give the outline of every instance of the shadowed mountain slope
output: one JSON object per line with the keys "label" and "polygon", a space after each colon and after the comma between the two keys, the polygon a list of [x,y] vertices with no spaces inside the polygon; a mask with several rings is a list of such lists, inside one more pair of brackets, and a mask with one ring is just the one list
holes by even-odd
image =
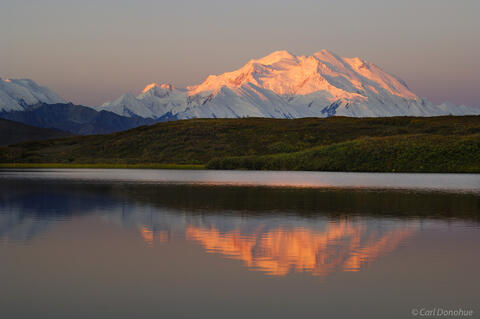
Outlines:
{"label": "shadowed mountain slope", "polygon": [[54,139],[73,136],[73,134],[55,129],[50,129],[42,128],[31,126],[21,123],[3,119],[0,119],[0,145],[7,145],[27,141]]}

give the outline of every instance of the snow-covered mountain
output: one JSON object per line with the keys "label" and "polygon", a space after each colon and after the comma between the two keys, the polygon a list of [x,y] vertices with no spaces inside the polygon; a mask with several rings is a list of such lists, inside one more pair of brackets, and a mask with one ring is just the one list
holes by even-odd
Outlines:
{"label": "snow-covered mountain", "polygon": [[27,79],[0,79],[0,118],[42,128],[53,128],[64,131],[82,135],[89,134],[105,134],[130,129],[142,125],[152,124],[154,121],[151,117],[128,116],[130,117],[120,116],[112,112],[104,111],[95,108],[69,103],[59,96],[47,88],[37,85],[34,81]]}
{"label": "snow-covered mountain", "polygon": [[[374,64],[359,58],[342,58],[326,49],[309,56],[296,56],[286,51],[276,51],[262,58],[250,61],[240,69],[219,75],[210,75],[203,83],[183,89],[176,88],[170,84],[149,84],[137,97],[128,92],[116,100],[92,109],[109,111],[125,117],[154,120],[202,118],[272,117],[277,118],[322,117],[338,115],[358,117],[461,115],[480,114],[480,108],[457,106],[447,102],[440,105],[435,105],[412,92],[402,80],[385,72]],[[43,104],[50,105],[68,102],[49,89],[38,85],[30,79],[0,79],[0,113],[4,114],[32,109],[28,106]]]}
{"label": "snow-covered mountain", "polygon": [[51,104],[66,103],[66,101],[48,88],[40,86],[30,79],[4,79],[0,78],[0,112],[3,111],[7,112],[12,111],[23,111],[29,106],[41,103]]}
{"label": "snow-covered mountain", "polygon": [[466,106],[456,106],[450,103],[435,105],[412,92],[402,80],[387,73],[372,63],[358,58],[342,58],[326,49],[309,56],[296,56],[286,51],[277,51],[257,60],[252,60],[238,70],[218,75],[211,75],[201,84],[183,89],[178,89],[169,84],[150,84],[136,97],[129,93],[123,95],[115,101],[105,103],[99,108],[125,116],[137,116],[156,119],[263,117],[284,118],[342,116],[366,117],[401,116],[427,116],[480,114],[480,109]]}

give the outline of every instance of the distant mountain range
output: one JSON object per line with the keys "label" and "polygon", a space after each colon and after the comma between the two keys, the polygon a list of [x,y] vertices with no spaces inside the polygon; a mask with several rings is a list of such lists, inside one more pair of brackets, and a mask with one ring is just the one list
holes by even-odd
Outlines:
{"label": "distant mountain range", "polygon": [[105,134],[125,130],[143,125],[151,124],[155,122],[152,118],[143,118],[135,115],[128,117],[86,106],[76,105],[69,103],[47,88],[39,86],[31,80],[24,79],[20,80],[8,79],[0,79],[0,118],[6,119],[42,128],[53,128],[64,131],[82,135],[91,134]]}
{"label": "distant mountain range", "polygon": [[62,104],[47,104],[41,103],[27,108],[22,111],[16,111],[0,113],[0,117],[34,126],[45,128],[54,128],[82,135],[95,134],[106,134],[129,129],[143,125],[151,124],[155,122],[153,119],[135,116],[129,117],[122,116],[108,111],[98,111],[90,107],[75,105],[70,103]]}
{"label": "distant mountain range", "polygon": [[413,93],[402,80],[385,72],[374,64],[359,58],[342,58],[326,49],[309,56],[295,56],[286,51],[278,51],[256,60],[252,60],[238,70],[208,77],[203,83],[183,89],[178,89],[169,84],[150,84],[136,97],[129,93],[123,95],[115,101],[104,103],[100,109],[111,111],[124,116],[140,116],[145,118],[164,119],[217,118],[260,117],[286,118],[342,116],[359,117],[428,116],[480,114],[480,108],[457,106],[447,103],[437,106]]}
{"label": "distant mountain range", "polygon": [[105,103],[99,107],[72,105],[47,88],[40,86],[28,79],[0,79],[0,117],[40,127],[55,128],[77,134],[94,134],[109,133],[161,121],[196,118],[231,118],[254,117],[289,118],[342,116],[359,117],[469,115],[480,115],[480,108],[454,105],[450,103],[436,105],[412,92],[402,80],[385,72],[374,64],[359,58],[342,58],[326,49],[309,56],[296,56],[286,51],[276,51],[262,58],[249,61],[246,65],[236,71],[210,76],[201,84],[181,89],[169,84],[152,83],[146,86],[138,96],[126,93],[114,101]]}

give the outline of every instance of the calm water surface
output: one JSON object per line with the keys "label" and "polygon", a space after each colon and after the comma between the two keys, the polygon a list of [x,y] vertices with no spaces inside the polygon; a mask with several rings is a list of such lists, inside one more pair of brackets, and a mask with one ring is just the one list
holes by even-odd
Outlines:
{"label": "calm water surface", "polygon": [[340,173],[131,170],[69,170],[1,170],[0,176],[0,318],[349,318],[413,318],[412,309],[440,307],[447,309],[471,309],[478,318],[480,314],[480,254],[480,175],[434,174],[354,174]]}
{"label": "calm water surface", "polygon": [[410,189],[422,189],[452,191],[467,191],[480,192],[480,174],[411,174],[389,173],[361,173],[315,172],[267,171],[234,171],[192,170],[116,169],[32,169],[30,170],[0,170],[0,178],[34,179],[39,178],[45,179],[86,181],[93,182],[101,181],[145,183],[165,183],[215,185],[285,187],[346,188]]}

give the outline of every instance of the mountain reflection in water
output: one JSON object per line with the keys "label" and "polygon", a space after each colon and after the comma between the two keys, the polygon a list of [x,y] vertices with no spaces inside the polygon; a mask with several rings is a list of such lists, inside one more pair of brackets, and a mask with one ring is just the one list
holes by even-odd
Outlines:
{"label": "mountain reflection in water", "polygon": [[[395,190],[366,189],[215,186],[155,183],[144,179],[176,176],[178,172],[154,170],[53,170],[45,171],[11,170],[0,176],[0,281],[3,292],[0,296],[0,318],[35,318],[39,316],[53,319],[94,317],[122,319],[141,318],[349,318],[366,317],[370,319],[409,318],[412,308],[441,306],[445,309],[466,308],[478,313],[480,218],[480,175],[455,175],[459,188],[444,192],[421,189]],[[344,183],[360,182],[364,179],[397,183],[389,178],[417,181],[429,176],[414,174],[318,174],[318,178],[330,177]],[[242,172],[184,172],[179,175],[198,180],[203,174],[218,179],[236,176],[246,178]],[[252,172],[246,176],[278,180],[281,176],[303,178],[311,173]],[[458,191],[464,181],[479,191]],[[449,180],[453,175],[431,177],[438,181]]]}
{"label": "mountain reflection in water", "polygon": [[249,269],[262,271],[269,275],[283,276],[292,271],[305,271],[317,276],[323,276],[335,271],[359,271],[363,265],[374,260],[384,254],[394,250],[414,233],[416,227],[407,225],[401,228],[382,231],[368,229],[365,224],[355,224],[344,221],[328,222],[325,230],[320,231],[303,227],[290,229],[282,227],[264,232],[261,228],[249,234],[241,233],[236,230],[224,233],[214,228],[206,228],[188,227],[186,231],[186,239],[195,240],[201,243],[208,252],[221,254],[231,258],[242,260]]}
{"label": "mountain reflection in water", "polygon": [[[250,270],[261,271],[269,275],[281,276],[293,271],[305,271],[317,276],[323,276],[335,271],[359,271],[362,266],[397,248],[401,243],[406,241],[416,230],[418,226],[411,222],[392,228],[383,226],[369,227],[368,223],[364,221],[351,222],[346,220],[325,222],[325,229],[314,229],[307,226],[284,226],[268,229],[266,221],[260,224],[250,231],[235,229],[223,232],[214,226],[200,226],[186,225],[185,236],[186,240],[199,242],[208,253],[218,253],[226,257],[241,260]],[[156,243],[167,243],[170,237],[166,231],[155,233],[142,225],[140,229],[142,237],[148,246],[152,246]],[[223,225],[229,221],[222,220]]]}
{"label": "mountain reflection in water", "polygon": [[368,192],[333,190],[329,191],[238,188],[222,188],[175,186],[123,185],[119,186],[90,184],[61,184],[29,183],[14,181],[0,187],[5,190],[0,197],[0,242],[20,242],[27,243],[41,234],[47,234],[52,226],[60,222],[74,223],[75,219],[92,216],[134,232],[150,247],[177,241],[184,241],[202,247],[208,253],[215,253],[230,259],[240,260],[248,269],[275,276],[282,276],[295,272],[306,272],[316,276],[324,276],[332,272],[347,271],[358,271],[386,254],[394,251],[409,240],[416,231],[433,220],[424,217],[434,214],[444,217],[454,212],[459,216],[476,219],[478,211],[478,196],[470,194],[449,194],[389,192]]}

